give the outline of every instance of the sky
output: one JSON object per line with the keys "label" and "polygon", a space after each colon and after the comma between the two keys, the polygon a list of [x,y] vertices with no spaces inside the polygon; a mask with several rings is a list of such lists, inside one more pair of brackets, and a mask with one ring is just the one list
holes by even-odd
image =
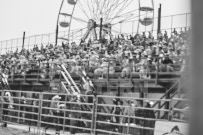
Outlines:
{"label": "sky", "polygon": [[[0,41],[5,40],[13,39],[22,37],[23,35],[23,31],[25,31],[27,36],[33,35],[37,34],[50,33],[54,32],[56,27],[56,22],[58,11],[60,6],[61,0],[0,0]],[[159,6],[160,2],[162,5],[162,16],[177,14],[185,13],[189,13],[190,11],[190,0],[154,0],[155,10],[155,16],[157,16],[157,10]],[[140,0],[143,1],[145,0]]]}

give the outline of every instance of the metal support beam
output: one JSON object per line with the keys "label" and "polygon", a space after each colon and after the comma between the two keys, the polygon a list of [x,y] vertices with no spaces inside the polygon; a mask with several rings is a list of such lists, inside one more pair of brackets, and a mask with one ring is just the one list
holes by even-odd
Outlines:
{"label": "metal support beam", "polygon": [[25,36],[25,32],[23,32],[23,39],[22,48],[24,48]]}
{"label": "metal support beam", "polygon": [[158,25],[157,29],[158,28],[157,32],[157,36],[160,32],[161,28],[161,5],[162,7],[161,3],[160,6],[158,10]]}
{"label": "metal support beam", "polygon": [[59,24],[59,18],[60,14],[64,1],[65,0],[62,0],[61,4],[57,18],[56,31],[55,45],[59,44],[58,43],[58,38]]}
{"label": "metal support beam", "polygon": [[101,18],[100,21],[100,42],[102,39],[102,32],[103,22],[103,18]]}

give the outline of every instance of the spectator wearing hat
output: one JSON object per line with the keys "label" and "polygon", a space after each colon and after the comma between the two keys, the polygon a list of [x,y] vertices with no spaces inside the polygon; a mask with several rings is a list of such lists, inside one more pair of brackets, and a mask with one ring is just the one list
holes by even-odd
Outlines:
{"label": "spectator wearing hat", "polygon": [[[135,104],[133,100],[128,100],[127,102],[129,107],[125,108],[123,114],[125,116],[135,116]],[[123,119],[123,123],[135,123],[135,119],[133,118],[123,117],[122,121]]]}
{"label": "spectator wearing hat", "polygon": [[[50,115],[54,116],[54,118],[52,118],[52,120],[54,123],[59,124],[59,120],[58,117],[60,112],[59,108],[60,110],[60,105],[59,107],[60,103],[59,102],[61,98],[59,95],[55,95],[57,96],[52,97],[52,99],[50,107],[51,109],[49,111]],[[56,134],[59,134],[60,128],[58,125],[55,126],[56,132]]]}
{"label": "spectator wearing hat", "polygon": [[[114,123],[122,123],[122,117],[118,115],[122,115],[123,114],[123,110],[122,106],[123,102],[121,100],[117,99],[113,99],[113,101],[112,99],[114,107],[112,107],[110,114],[114,114],[118,116],[115,116],[111,117],[111,121]],[[121,128],[117,126],[113,126],[113,131],[118,132],[120,132]]]}
{"label": "spectator wearing hat", "polygon": [[[156,118],[155,114],[153,110],[148,110],[151,108],[150,101],[145,101],[144,103],[144,107],[148,109],[147,110],[143,110],[143,114],[144,118],[147,118],[154,119],[154,120],[146,120],[148,119],[143,120],[144,124],[143,122],[143,127],[152,128],[156,127],[155,126],[155,119]],[[145,130],[143,131],[144,135],[152,135],[153,133],[153,131],[149,130]]]}
{"label": "spectator wearing hat", "polygon": [[81,98],[79,94],[77,93],[73,93],[73,96],[72,96],[70,101],[68,101],[72,104],[70,104],[70,108],[73,112],[70,113],[69,117],[72,118],[74,118],[70,120],[70,125],[72,126],[76,126],[72,128],[71,126],[70,131],[70,133],[73,134],[77,133],[78,129],[75,127],[78,127],[80,125],[80,121],[74,119],[80,119],[81,117],[81,113],[77,113],[77,110],[81,111],[82,107],[81,109],[81,101],[80,97]]}

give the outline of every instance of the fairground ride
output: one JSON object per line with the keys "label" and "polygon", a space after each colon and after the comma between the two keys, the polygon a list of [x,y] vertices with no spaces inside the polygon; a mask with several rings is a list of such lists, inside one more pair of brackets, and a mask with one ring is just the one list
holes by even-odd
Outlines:
{"label": "fairground ride", "polygon": [[[67,0],[67,4],[64,0],[62,0],[57,20],[56,37],[56,45],[59,40],[64,40],[70,43],[74,41],[84,42],[90,39],[94,41],[100,41],[105,38],[112,39],[114,38],[114,35],[125,34],[129,33],[129,31],[137,31],[134,33],[138,33],[141,28],[148,31],[153,31],[154,21],[154,0]],[[59,36],[58,33],[59,29],[63,29],[67,30],[66,36]],[[131,21],[135,21],[137,19],[136,24],[123,26],[126,23]],[[125,31],[121,33],[122,26],[124,27]]]}

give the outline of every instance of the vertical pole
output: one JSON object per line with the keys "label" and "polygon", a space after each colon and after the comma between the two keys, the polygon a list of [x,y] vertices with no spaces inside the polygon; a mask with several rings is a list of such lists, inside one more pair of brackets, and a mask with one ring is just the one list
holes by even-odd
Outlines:
{"label": "vertical pole", "polygon": [[13,44],[13,40],[11,40],[11,52],[12,50]]}
{"label": "vertical pole", "polygon": [[48,44],[50,44],[50,33],[48,36]]}
{"label": "vertical pole", "polygon": [[94,98],[92,112],[92,119],[91,130],[91,134],[94,135],[95,133],[95,131],[96,127],[95,129],[96,125],[96,109],[97,101],[97,97],[98,96],[94,95]]}
{"label": "vertical pole", "polygon": [[159,64],[160,66],[159,61],[159,57],[158,59],[157,67],[156,76],[156,85],[158,85],[159,73]]}
{"label": "vertical pole", "polygon": [[173,30],[173,14],[171,17],[171,34]]}
{"label": "vertical pole", "polygon": [[[63,134],[65,130],[66,120],[66,107],[64,113],[63,126]],[[67,102],[67,93],[65,96],[65,102]]]}
{"label": "vertical pole", "polygon": [[[130,126],[130,112],[128,110],[128,122],[127,131],[127,135],[129,134]],[[129,109],[130,111],[130,106],[128,107]]]}
{"label": "vertical pole", "polygon": [[100,18],[100,38],[99,38],[101,42],[102,38],[102,34],[103,22],[103,18]]}
{"label": "vertical pole", "polygon": [[186,13],[186,29],[187,27],[187,23],[188,17],[188,13]]}
{"label": "vertical pole", "polygon": [[23,39],[22,48],[24,48],[25,36],[25,32],[23,32]]}
{"label": "vertical pole", "polygon": [[23,93],[20,92],[19,94],[20,98],[19,96],[18,107],[18,124],[20,121],[20,110],[21,104],[20,106],[21,94]]}
{"label": "vertical pole", "polygon": [[108,59],[108,68],[107,79],[109,82],[109,63],[110,63]]}
{"label": "vertical pole", "polygon": [[174,101],[175,100],[171,99],[170,104],[169,112],[168,115],[169,113],[168,118],[169,121],[173,121],[174,109],[173,111],[174,107]]}
{"label": "vertical pole", "polygon": [[132,23],[132,37],[134,33],[134,20]]}
{"label": "vertical pole", "polygon": [[122,22],[120,22],[120,35],[122,31]]}
{"label": "vertical pole", "polygon": [[59,27],[58,22],[59,24],[59,18],[60,14],[64,1],[65,0],[62,0],[61,4],[57,18],[56,31],[55,45],[57,45],[58,41],[58,31]]}
{"label": "vertical pole", "polygon": [[37,38],[35,34],[35,44],[33,45],[36,45],[36,40]]}
{"label": "vertical pole", "polygon": [[139,6],[139,13],[138,17],[139,17],[138,21],[137,34],[139,34],[140,21],[140,15],[141,17],[140,13],[141,13],[140,7],[141,9],[140,0],[138,0]]}
{"label": "vertical pole", "polygon": [[29,51],[30,41],[30,36],[28,39],[28,49]]}
{"label": "vertical pole", "polygon": [[[4,121],[3,118],[3,107],[4,103],[3,105],[4,102],[1,102],[1,114],[0,118],[3,122]],[[3,98],[4,94],[4,90],[1,91],[1,97],[3,101],[4,96]]]}
{"label": "vertical pole", "polygon": [[6,52],[7,54],[7,50],[8,48],[7,46],[8,42],[7,44],[8,40],[6,40]]}
{"label": "vertical pole", "polygon": [[38,116],[38,131],[39,135],[40,135],[41,119],[42,110],[43,98],[43,93],[40,93],[39,96],[39,103]]}
{"label": "vertical pole", "polygon": [[120,87],[120,81],[118,81],[118,96],[120,97],[121,96]]}
{"label": "vertical pole", "polygon": [[158,10],[158,25],[157,36],[160,32],[161,28],[161,5],[162,7],[161,3],[160,6]]}
{"label": "vertical pole", "polygon": [[181,96],[181,78],[178,83],[178,98],[182,97]]}
{"label": "vertical pole", "polygon": [[16,50],[17,50],[19,45],[18,44],[19,43],[18,40],[20,39],[17,39],[17,44],[16,42],[17,47],[16,45]]}
{"label": "vertical pole", "polygon": [[42,33],[41,41],[41,45],[43,43],[43,39],[44,35]]}
{"label": "vertical pole", "polygon": [[[153,19],[152,30],[151,31],[153,35],[154,25],[154,11],[153,9]],[[154,9],[154,1],[155,0],[151,0],[152,4],[152,8]]]}

